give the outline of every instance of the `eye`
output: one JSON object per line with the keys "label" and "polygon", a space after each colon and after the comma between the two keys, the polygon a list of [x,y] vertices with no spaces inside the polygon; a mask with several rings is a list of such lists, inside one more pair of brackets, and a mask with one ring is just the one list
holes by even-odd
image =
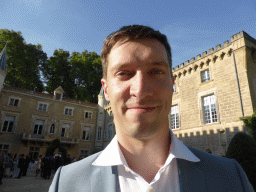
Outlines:
{"label": "eye", "polygon": [[117,72],[116,75],[117,76],[123,76],[128,75],[129,72],[127,71],[119,71],[121,72]]}
{"label": "eye", "polygon": [[116,73],[116,77],[122,80],[124,80],[128,79],[132,76],[132,72],[128,71],[120,71]]}
{"label": "eye", "polygon": [[158,69],[155,69],[151,71],[151,73],[156,74],[163,74],[163,71]]}

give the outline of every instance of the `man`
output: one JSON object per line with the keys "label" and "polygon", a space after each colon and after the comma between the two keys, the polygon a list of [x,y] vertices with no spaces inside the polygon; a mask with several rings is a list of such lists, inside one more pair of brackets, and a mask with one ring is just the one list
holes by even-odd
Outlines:
{"label": "man", "polygon": [[22,175],[23,176],[24,176],[26,169],[26,159],[24,158],[25,156],[26,155],[22,154],[21,155],[18,162],[18,168],[20,168],[20,171],[18,176],[17,179],[20,179]]}
{"label": "man", "polygon": [[2,156],[3,165],[4,173],[3,171],[3,176],[6,177],[6,171],[7,165],[9,161],[9,157],[8,154],[3,153]]}
{"label": "man", "polygon": [[56,173],[49,191],[90,191],[94,192],[103,191],[162,191],[182,191],[219,191],[254,191],[241,167],[235,160],[219,157],[191,148],[187,147],[178,140],[169,128],[168,115],[171,108],[174,79],[172,75],[171,50],[165,35],[149,27],[137,25],[123,27],[105,39],[101,56],[103,68],[103,77],[101,81],[103,87],[106,100],[110,101],[116,129],[116,135],[105,150],[80,161],[59,169]]}
{"label": "man", "polygon": [[67,165],[71,163],[72,161],[71,157],[70,159],[70,154],[68,154],[64,161],[65,161],[65,165]]}

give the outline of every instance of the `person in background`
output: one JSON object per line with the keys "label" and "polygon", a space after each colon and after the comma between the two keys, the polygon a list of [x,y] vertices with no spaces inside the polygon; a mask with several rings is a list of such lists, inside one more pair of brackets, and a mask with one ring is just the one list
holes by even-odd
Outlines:
{"label": "person in background", "polygon": [[8,153],[8,158],[9,160],[7,164],[6,163],[5,174],[6,178],[8,178],[12,176],[11,171],[11,170],[13,167],[13,161],[11,156],[12,155]]}
{"label": "person in background", "polygon": [[38,159],[37,168],[36,169],[36,173],[35,177],[38,177],[39,172],[40,174],[42,160],[42,155],[40,155]]}
{"label": "person in background", "polygon": [[65,159],[65,165],[67,165],[71,163],[72,161],[70,157],[70,155],[69,153]]}
{"label": "person in background", "polygon": [[[19,159],[17,158],[14,158],[13,165],[13,178],[18,178],[20,172],[20,168],[18,168],[18,163]],[[17,157],[17,153],[16,156]]]}
{"label": "person in background", "polygon": [[31,160],[29,156],[30,155],[26,155],[25,160],[24,172],[23,176],[26,176],[27,175],[27,171],[29,167],[30,161]]}
{"label": "person in background", "polygon": [[74,157],[73,156],[72,163],[76,162],[76,157]]}
{"label": "person in background", "polygon": [[9,157],[6,153],[2,153],[3,168],[4,169],[3,173],[3,177],[6,177],[6,172],[7,164],[9,161]]}
{"label": "person in background", "polygon": [[21,154],[18,162],[18,167],[20,170],[19,174],[17,178],[18,179],[22,178],[20,177],[23,176],[24,176],[26,168],[26,159],[23,157],[25,157],[24,154]]}

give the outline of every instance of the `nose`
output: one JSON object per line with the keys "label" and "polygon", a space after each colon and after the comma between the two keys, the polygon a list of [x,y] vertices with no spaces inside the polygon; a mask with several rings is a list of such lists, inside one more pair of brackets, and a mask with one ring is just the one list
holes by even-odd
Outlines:
{"label": "nose", "polygon": [[138,97],[140,99],[142,99],[148,96],[152,96],[153,94],[153,88],[152,83],[147,75],[148,74],[144,74],[141,72],[137,72],[135,76],[131,79],[130,94],[131,96]]}

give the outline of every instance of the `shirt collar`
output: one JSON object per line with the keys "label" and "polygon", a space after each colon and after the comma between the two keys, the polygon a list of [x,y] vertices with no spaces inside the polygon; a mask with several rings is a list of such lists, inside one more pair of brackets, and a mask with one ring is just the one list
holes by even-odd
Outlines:
{"label": "shirt collar", "polygon": [[[115,136],[109,144],[102,152],[99,156],[92,164],[92,165],[101,166],[108,166],[123,165],[127,166],[127,163],[121,151],[117,140],[117,136],[115,134]],[[164,166],[165,167],[166,166],[175,158],[183,159],[194,162],[198,162],[201,160],[193,154],[173,133],[170,129],[171,143],[170,149],[169,151],[169,155]]]}
{"label": "shirt collar", "polygon": [[92,164],[92,165],[103,166],[107,166],[122,165],[124,164],[122,160],[122,158],[123,154],[121,153],[120,155],[119,151],[121,152],[119,148],[118,142],[117,140],[117,136],[115,135],[111,142],[109,144],[102,152],[98,157]]}

